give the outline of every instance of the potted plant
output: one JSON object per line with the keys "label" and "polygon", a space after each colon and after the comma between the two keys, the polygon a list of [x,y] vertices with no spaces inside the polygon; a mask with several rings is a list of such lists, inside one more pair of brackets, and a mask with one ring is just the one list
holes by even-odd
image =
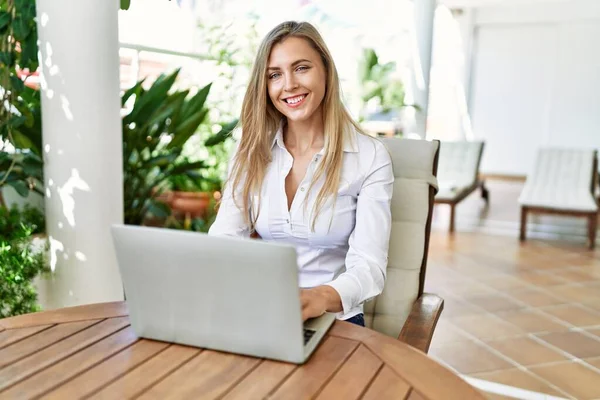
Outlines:
{"label": "potted plant", "polygon": [[[203,160],[193,161],[182,155],[184,147],[207,118],[208,110],[206,100],[210,92],[211,84],[205,86],[192,95],[189,90],[177,90],[173,88],[180,70],[167,75],[162,75],[147,89],[143,88],[144,79],[125,92],[122,98],[123,108],[132,98],[133,104],[125,113],[123,120],[124,208],[126,224],[140,225],[149,220],[164,219],[170,215],[170,206],[174,199],[173,194],[169,193],[171,180],[178,176],[186,176],[193,179],[207,166]],[[215,134],[211,136],[205,141],[205,145],[210,146],[220,143],[227,139],[238,121],[227,124],[222,124]]]}
{"label": "potted plant", "polygon": [[200,173],[189,173],[185,175],[172,176],[169,181],[171,190],[170,203],[171,209],[174,214],[179,214],[194,218],[202,218],[206,215],[207,209],[215,191],[220,187],[220,182],[211,182],[204,179]]}

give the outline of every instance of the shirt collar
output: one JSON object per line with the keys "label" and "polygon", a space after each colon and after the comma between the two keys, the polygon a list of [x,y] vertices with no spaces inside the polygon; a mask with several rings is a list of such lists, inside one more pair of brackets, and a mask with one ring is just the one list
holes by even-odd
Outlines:
{"label": "shirt collar", "polygon": [[344,138],[343,151],[350,153],[358,153],[358,145],[357,141],[358,141],[356,129],[352,124],[345,131]]}
{"label": "shirt collar", "polygon": [[283,139],[283,126],[284,122],[282,120],[279,125],[278,129],[275,134],[273,139],[271,148],[277,144],[280,148],[284,149],[285,147]]}
{"label": "shirt collar", "polygon": [[[343,151],[350,153],[358,153],[357,140],[357,133],[355,127],[351,126],[345,130],[343,140],[344,140]],[[278,129],[275,134],[273,139],[271,148],[277,144],[280,148],[284,149],[285,147],[283,139],[283,128],[284,122],[282,121],[279,125]],[[318,154],[324,155],[324,148]]]}

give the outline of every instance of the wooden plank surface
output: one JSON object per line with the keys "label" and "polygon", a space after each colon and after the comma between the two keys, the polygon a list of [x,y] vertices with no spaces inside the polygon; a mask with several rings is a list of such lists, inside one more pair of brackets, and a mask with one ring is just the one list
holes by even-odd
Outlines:
{"label": "wooden plank surface", "polygon": [[37,333],[52,326],[53,325],[47,324],[49,325],[42,325],[33,327],[16,329],[4,330],[0,330],[0,349],[1,349],[21,340]]}
{"label": "wooden plank surface", "polygon": [[58,388],[42,397],[42,399],[53,399],[57,400],[81,398],[85,397],[101,389],[108,384],[157,354],[168,347],[169,343],[147,340],[142,339],[101,363],[63,384]]}
{"label": "wooden plank surface", "polygon": [[127,399],[138,396],[152,386],[164,378],[194,357],[200,354],[201,350],[196,348],[177,345],[171,345],[166,349],[101,390],[90,397],[90,399],[105,399],[109,400],[122,399]]}
{"label": "wooden plank surface", "polygon": [[127,327],[119,331],[84,349],[28,378],[23,380],[1,394],[9,398],[20,398],[20,399],[37,397],[69,380],[73,377],[132,344],[138,340],[131,327]]}
{"label": "wooden plank surface", "polygon": [[56,325],[38,334],[29,337],[10,346],[8,346],[0,350],[0,369],[58,342],[101,321],[99,320],[92,320]]}
{"label": "wooden plank surface", "polygon": [[393,370],[386,366],[384,366],[379,372],[371,384],[366,391],[362,400],[400,399],[405,399],[411,391],[411,386],[397,375]]}
{"label": "wooden plank surface", "polygon": [[421,395],[421,394],[413,389],[410,393],[407,398],[407,400],[427,400],[426,398]]}
{"label": "wooden plank surface", "polygon": [[114,318],[103,321],[39,351],[8,366],[0,370],[0,397],[2,397],[1,391],[36,373],[41,370],[75,353],[80,350],[123,328],[129,324],[129,320],[126,316],[125,318]]}
{"label": "wooden plank surface", "polygon": [[63,308],[55,310],[41,312],[21,315],[0,320],[0,327],[7,329],[21,328],[25,327],[49,324],[53,324],[94,319],[101,319],[128,316],[128,310],[125,302],[111,302],[109,303],[101,303],[72,307]]}
{"label": "wooden plank surface", "polygon": [[264,360],[235,386],[224,398],[224,400],[236,400],[259,399],[264,398],[284,381],[297,367],[297,365],[269,360]]}
{"label": "wooden plank surface", "polygon": [[195,357],[142,395],[139,400],[174,398],[188,399],[214,399],[220,396],[259,363],[260,359],[232,354],[206,350],[199,356]]}
{"label": "wooden plank surface", "polygon": [[335,399],[345,400],[358,399],[368,386],[372,380],[379,371],[383,363],[382,361],[363,345],[360,345],[334,376],[317,398],[322,400]]}
{"label": "wooden plank surface", "polygon": [[[417,388],[424,397],[434,399],[461,400],[465,398],[483,399],[480,393],[449,370],[430,358],[425,354],[399,341],[369,329],[365,329],[345,322],[336,322],[329,331],[330,336],[360,341],[376,355],[399,376],[411,386]],[[431,376],[436,376],[436,385],[431,384]]]}
{"label": "wooden plank surface", "polygon": [[323,385],[333,376],[359,344],[358,342],[335,337],[328,337],[319,347],[308,362],[295,370],[273,394],[271,398],[278,399],[303,399],[312,397],[318,393]]}
{"label": "wooden plank surface", "polygon": [[[402,343],[381,335],[381,337],[370,337],[364,344],[379,357],[399,376],[422,394],[425,398],[454,400],[473,399],[483,399],[480,393],[449,370],[428,357],[423,353],[407,345],[398,345]],[[431,377],[435,377],[435,384],[432,384]]]}
{"label": "wooden plank surface", "polygon": [[[138,341],[129,325],[128,317],[109,317],[113,315],[127,315],[124,303],[119,302],[66,309],[0,320],[0,343],[6,344],[0,350],[0,363],[6,363],[0,369],[0,398],[28,398],[47,393],[46,398],[76,398],[115,399],[135,397],[150,398],[176,397],[241,399],[264,398],[302,398],[319,396],[323,399],[334,398],[356,398],[363,394],[366,399],[392,398],[463,399],[482,399],[481,394],[450,371],[422,353],[400,342],[371,330],[338,321],[308,362],[302,366],[147,340]],[[107,315],[109,319],[98,322]]]}

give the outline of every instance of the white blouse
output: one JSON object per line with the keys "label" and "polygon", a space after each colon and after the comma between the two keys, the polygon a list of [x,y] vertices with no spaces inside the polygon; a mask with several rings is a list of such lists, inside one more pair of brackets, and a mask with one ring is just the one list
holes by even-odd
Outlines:
{"label": "white blouse", "polygon": [[[390,156],[384,145],[378,140],[352,130],[345,136],[343,163],[340,183],[334,210],[332,198],[325,203],[315,223],[315,230],[311,231],[313,216],[313,206],[324,179],[315,184],[311,191],[307,192],[319,162],[323,154],[323,150],[315,155],[288,211],[284,180],[292,168],[293,159],[284,144],[281,126],[274,136],[272,148],[272,161],[268,167],[263,185],[256,230],[263,240],[290,243],[296,247],[299,272],[299,282],[302,289],[326,284],[334,288],[341,297],[343,311],[337,315],[338,319],[347,319],[363,312],[362,303],[382,293],[386,273],[391,225],[391,201],[394,178]],[[250,229],[244,222],[242,213],[232,200],[231,187],[225,187],[218,216],[208,232],[212,235],[250,236]]]}

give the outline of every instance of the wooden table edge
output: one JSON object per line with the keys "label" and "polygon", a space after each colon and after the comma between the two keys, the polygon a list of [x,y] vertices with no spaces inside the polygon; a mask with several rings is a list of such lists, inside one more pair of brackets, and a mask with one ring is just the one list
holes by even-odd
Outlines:
{"label": "wooden table edge", "polygon": [[[429,398],[460,399],[484,399],[482,394],[454,373],[420,351],[404,343],[373,330],[363,328],[350,323],[337,320],[327,335],[357,341],[363,344],[413,387],[415,382],[422,382],[415,390],[424,396]],[[0,320],[0,329],[15,329],[48,324],[56,324],[95,319],[112,318],[128,316],[128,310],[125,301],[99,303],[21,315]],[[427,384],[423,380],[435,380],[435,385]],[[452,390],[453,386],[457,391]]]}
{"label": "wooden table edge", "polygon": [[0,331],[3,329],[14,329],[42,325],[64,323],[87,320],[120,317],[129,315],[128,309],[124,301],[98,303],[39,312],[35,313],[25,314],[0,320]]}

